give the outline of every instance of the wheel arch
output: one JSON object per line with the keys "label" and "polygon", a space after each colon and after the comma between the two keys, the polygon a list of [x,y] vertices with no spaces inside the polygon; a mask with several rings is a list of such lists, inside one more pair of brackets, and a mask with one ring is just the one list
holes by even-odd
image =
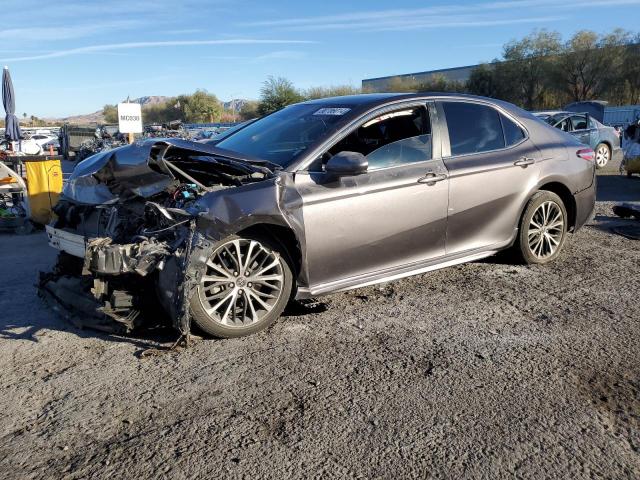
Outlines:
{"label": "wheel arch", "polygon": [[558,181],[550,181],[539,186],[535,192],[532,195],[539,191],[549,191],[559,196],[563,202],[567,211],[568,221],[568,230],[572,230],[575,228],[577,211],[577,207],[575,199],[569,188],[564,184]]}
{"label": "wheel arch", "polygon": [[[303,272],[302,249],[299,241],[295,233],[290,227],[274,223],[255,223],[234,233],[240,236],[253,234],[266,235],[279,244],[285,249],[291,261],[294,272],[294,280],[298,279]],[[300,281],[296,280],[294,284],[294,289]]]}
{"label": "wheel arch", "polygon": [[596,145],[596,149],[598,144],[604,144],[609,148],[610,154],[611,156],[613,153],[613,147],[611,143],[608,139],[600,139],[600,140]]}

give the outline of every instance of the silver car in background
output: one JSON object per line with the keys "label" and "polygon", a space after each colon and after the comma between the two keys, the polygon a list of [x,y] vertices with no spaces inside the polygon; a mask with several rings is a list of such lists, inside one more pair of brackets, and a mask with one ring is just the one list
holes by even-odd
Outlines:
{"label": "silver car in background", "polygon": [[[146,303],[141,298],[155,290],[179,330],[187,333],[191,320],[212,337],[236,337],[263,330],[280,316],[290,299],[304,299],[388,281],[490,256],[502,250],[513,249],[525,263],[545,264],[558,258],[568,233],[579,229],[593,213],[595,198],[595,156],[592,149],[511,104],[485,98],[453,94],[372,94],[321,99],[292,105],[243,127],[222,139],[200,144],[178,139],[155,139],[96,155],[79,164],[68,183],[57,211],[59,220],[48,228],[50,244],[65,252],[65,264],[41,282],[41,288],[58,297],[71,298],[66,290],[83,274],[95,302],[111,318],[129,325]],[[78,257],[76,270],[68,269],[70,257]]]}
{"label": "silver car in background", "polygon": [[594,149],[596,156],[596,164],[597,168],[602,168],[608,164],[614,154],[621,150],[621,139],[620,132],[613,127],[605,126],[587,113],[581,113],[558,111],[548,111],[546,112],[536,112],[535,115],[554,127],[570,134],[583,144],[589,146]]}

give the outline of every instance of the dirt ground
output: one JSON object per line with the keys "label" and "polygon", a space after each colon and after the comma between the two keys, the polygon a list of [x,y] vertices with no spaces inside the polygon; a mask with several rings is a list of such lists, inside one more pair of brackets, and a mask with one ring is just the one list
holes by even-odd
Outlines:
{"label": "dirt ground", "polygon": [[47,309],[35,295],[36,272],[47,269],[55,258],[42,233],[26,236],[0,235],[0,478],[305,478],[401,478],[409,476],[440,478],[636,478],[640,477],[640,243],[611,233],[610,226],[619,223],[610,210],[614,200],[640,200],[640,180],[605,174],[599,178],[596,220],[571,237],[560,260],[547,267],[512,266],[498,257],[378,286],[323,298],[321,307],[303,314],[292,312],[267,332],[238,340],[203,340],[184,351],[145,356],[139,353],[150,347],[171,343],[173,332],[147,332],[136,338],[116,337],[74,328]]}

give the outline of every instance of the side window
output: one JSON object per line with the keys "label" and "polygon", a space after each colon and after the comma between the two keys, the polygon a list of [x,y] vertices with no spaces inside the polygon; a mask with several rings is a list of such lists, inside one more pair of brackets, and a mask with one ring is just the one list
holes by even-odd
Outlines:
{"label": "side window", "polygon": [[586,116],[584,115],[576,115],[571,117],[571,121],[573,125],[573,131],[579,130],[583,130],[587,129],[587,123]]}
{"label": "side window", "polygon": [[525,134],[521,127],[505,116],[500,113],[500,119],[501,119],[504,132],[505,142],[507,147],[514,145],[520,142],[525,138]]}
{"label": "side window", "polygon": [[569,132],[571,129],[570,121],[567,117],[556,124],[555,127],[565,132]]}
{"label": "side window", "polygon": [[499,113],[493,108],[475,103],[455,102],[443,102],[442,105],[445,113],[451,147],[452,156],[500,149],[505,147],[505,139]]}
{"label": "side window", "polygon": [[332,156],[342,151],[352,151],[359,152],[367,157],[369,165],[369,171],[404,164],[429,160],[432,158],[432,143],[431,126],[426,108],[419,106],[400,109],[382,114],[365,122],[353,132],[333,146],[323,158],[323,164]]}

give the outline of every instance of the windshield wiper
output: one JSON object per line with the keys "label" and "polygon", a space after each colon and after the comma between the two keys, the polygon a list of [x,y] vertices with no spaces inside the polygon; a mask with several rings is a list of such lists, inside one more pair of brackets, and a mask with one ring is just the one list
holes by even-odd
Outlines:
{"label": "windshield wiper", "polygon": [[215,157],[230,160],[234,162],[238,162],[253,165],[260,166],[264,166],[269,169],[271,173],[275,173],[277,171],[282,170],[282,166],[276,163],[260,158],[251,158],[246,156],[242,154],[234,155],[236,152],[220,148],[216,148],[217,151],[214,155]]}

